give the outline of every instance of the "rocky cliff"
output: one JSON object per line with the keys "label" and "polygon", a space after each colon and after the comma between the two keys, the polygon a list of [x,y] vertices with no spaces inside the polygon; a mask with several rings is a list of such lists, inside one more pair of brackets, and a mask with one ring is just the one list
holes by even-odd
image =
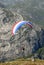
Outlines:
{"label": "rocky cliff", "polygon": [[20,15],[14,12],[9,11],[4,9],[2,9],[4,10],[0,9],[0,61],[6,61],[13,60],[17,58],[24,57],[25,55],[25,57],[33,53],[34,53],[40,48],[44,46],[44,30],[39,27],[40,26],[33,23],[33,28],[31,29],[30,30],[29,26],[25,25],[19,30],[18,31],[16,35],[12,36],[11,32],[12,26],[16,21],[24,20],[22,19],[24,18]]}

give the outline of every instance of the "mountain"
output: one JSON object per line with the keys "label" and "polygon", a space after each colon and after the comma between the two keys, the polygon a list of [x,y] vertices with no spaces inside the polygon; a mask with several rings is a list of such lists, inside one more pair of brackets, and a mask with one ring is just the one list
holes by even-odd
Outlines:
{"label": "mountain", "polygon": [[[33,56],[34,53],[36,53],[36,51],[40,48],[44,47],[44,29],[43,29],[38,25],[32,22],[33,23],[33,27],[32,30],[29,26],[25,25],[19,30],[18,30],[16,35],[14,36],[12,36],[11,31],[13,24],[17,21],[23,20],[23,17],[15,12],[12,11],[11,13],[11,11],[7,9],[8,10],[4,9],[0,9],[0,62],[3,62],[17,59],[18,58],[25,57],[29,56],[29,58],[31,54]],[[39,57],[38,56],[38,58],[39,58]]]}
{"label": "mountain", "polygon": [[5,8],[6,6],[2,3],[0,1],[0,6],[1,8]]}
{"label": "mountain", "polygon": [[[37,1],[39,0],[24,0],[21,2],[20,0],[18,1],[14,4],[13,5],[12,7],[11,5],[9,9],[11,9],[17,12],[22,15],[25,20],[30,20],[37,24],[39,24],[43,29],[44,27],[44,0],[40,1],[42,0]],[[14,2],[14,1],[13,0],[13,2]]]}

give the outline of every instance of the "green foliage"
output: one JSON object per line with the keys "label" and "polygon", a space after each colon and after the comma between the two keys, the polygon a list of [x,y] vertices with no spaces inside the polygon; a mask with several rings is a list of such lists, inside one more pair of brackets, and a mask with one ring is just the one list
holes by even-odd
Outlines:
{"label": "green foliage", "polygon": [[44,59],[44,47],[40,48],[37,52],[39,58]]}
{"label": "green foliage", "polygon": [[[41,48],[36,52],[40,54],[43,50],[44,51],[44,47]],[[43,53],[44,53],[44,52],[43,52]]]}

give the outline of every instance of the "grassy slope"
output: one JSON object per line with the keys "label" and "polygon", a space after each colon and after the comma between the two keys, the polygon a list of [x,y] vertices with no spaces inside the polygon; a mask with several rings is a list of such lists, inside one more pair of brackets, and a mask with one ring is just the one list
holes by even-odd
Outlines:
{"label": "grassy slope", "polygon": [[0,63],[0,65],[44,65],[44,60],[41,60],[37,59],[34,61],[32,61],[28,59],[29,60],[25,59],[21,59],[14,61],[10,62]]}

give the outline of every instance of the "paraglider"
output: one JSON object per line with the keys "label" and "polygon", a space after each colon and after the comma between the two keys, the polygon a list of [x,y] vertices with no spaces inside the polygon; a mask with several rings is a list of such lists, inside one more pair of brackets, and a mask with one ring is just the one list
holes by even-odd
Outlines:
{"label": "paraglider", "polygon": [[15,35],[18,30],[24,25],[26,24],[30,26],[31,29],[32,27],[32,22],[26,21],[19,21],[21,22],[16,22],[13,27],[12,30],[12,34]]}

